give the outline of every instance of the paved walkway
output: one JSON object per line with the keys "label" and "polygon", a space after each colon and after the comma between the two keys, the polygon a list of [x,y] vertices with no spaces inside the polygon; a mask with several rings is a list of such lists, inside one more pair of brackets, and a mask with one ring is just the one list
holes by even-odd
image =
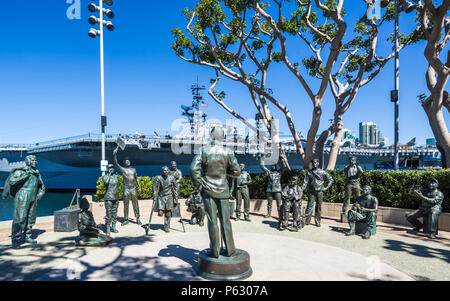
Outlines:
{"label": "paved walkway", "polygon": [[[323,227],[308,226],[299,232],[277,231],[277,219],[265,219],[259,215],[252,215],[252,222],[232,221],[237,247],[249,252],[254,273],[250,280],[366,280],[372,277],[388,280],[450,280],[450,241],[447,233],[439,233],[444,237],[434,242],[400,227],[385,225],[378,226],[378,233],[369,240],[364,240],[357,236],[347,237],[343,233],[348,226],[329,219],[323,219]],[[167,234],[162,231],[162,218],[155,215],[149,236],[145,238],[143,228],[133,223],[123,227],[118,226],[120,233],[113,235],[114,243],[106,248],[76,248],[73,241],[79,232],[65,233],[52,232],[51,217],[40,218],[34,230],[39,236],[37,246],[24,245],[23,249],[15,250],[11,249],[9,239],[6,235],[8,223],[0,222],[0,280],[58,280],[79,278],[86,280],[198,280],[193,270],[196,263],[198,252],[208,247],[207,228],[185,224],[187,233],[183,232],[182,224],[173,219],[171,232]],[[147,221],[151,202],[142,200],[140,208],[143,215],[143,221]],[[104,213],[104,207],[94,207],[94,213],[97,223],[101,224]],[[183,215],[186,220],[190,216],[183,209]]]}

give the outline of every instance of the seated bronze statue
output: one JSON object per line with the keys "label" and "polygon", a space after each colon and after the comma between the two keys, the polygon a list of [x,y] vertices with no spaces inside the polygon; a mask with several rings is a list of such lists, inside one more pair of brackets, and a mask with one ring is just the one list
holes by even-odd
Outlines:
{"label": "seated bronze statue", "polygon": [[89,201],[85,198],[81,198],[79,205],[81,210],[78,214],[77,220],[78,228],[80,234],[77,241],[77,246],[102,247],[107,245],[112,242],[112,238],[108,236],[101,234],[99,229],[95,222],[93,215],[91,211],[89,211]]}
{"label": "seated bronze statue", "polygon": [[[444,199],[444,196],[442,192],[438,190],[439,184],[437,180],[433,178],[429,180],[428,189],[421,190],[417,188],[412,188],[410,192],[413,196],[419,197],[422,201],[422,202],[418,210],[406,216],[408,222],[414,226],[414,230],[418,231],[423,228],[425,233],[429,234],[429,238],[433,239],[436,238],[438,225],[438,217],[442,210],[442,203]],[[422,223],[417,219],[421,217],[424,219],[424,223]]]}
{"label": "seated bronze statue", "polygon": [[376,226],[376,217],[378,209],[378,202],[377,198],[371,195],[371,187],[367,185],[363,187],[363,195],[357,198],[356,199],[350,211],[348,211],[347,219],[350,226],[350,230],[345,234],[348,236],[357,234],[355,230],[356,226],[355,224],[358,223],[363,225],[365,230],[362,236],[365,239],[369,239],[373,233]]}
{"label": "seated bronze statue", "polygon": [[188,207],[187,211],[192,213],[192,215],[189,223],[192,225],[198,224],[200,226],[204,226],[204,222],[205,212],[203,201],[201,194],[201,193],[197,192],[195,193],[190,195],[186,201],[186,206]]}
{"label": "seated bronze statue", "polygon": [[299,179],[295,176],[290,179],[289,185],[284,188],[282,192],[282,204],[280,210],[279,225],[279,229],[282,231],[288,229],[289,216],[292,212],[293,222],[293,231],[297,231],[303,227],[303,223],[304,219],[302,213],[302,200],[303,192],[301,188],[297,183]]}

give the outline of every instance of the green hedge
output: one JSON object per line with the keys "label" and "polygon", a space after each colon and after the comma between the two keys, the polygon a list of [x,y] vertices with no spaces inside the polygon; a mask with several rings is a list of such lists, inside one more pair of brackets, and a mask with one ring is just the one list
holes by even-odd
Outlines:
{"label": "green hedge", "polygon": [[[428,179],[432,177],[436,178],[439,182],[439,189],[443,192],[445,197],[443,205],[443,210],[450,213],[450,201],[448,197],[450,194],[450,170],[436,171],[391,171],[369,170],[365,171],[361,179],[361,185],[370,185],[372,188],[372,194],[377,197],[381,206],[400,208],[414,209],[419,207],[421,201],[416,197],[409,196],[409,189],[414,186],[426,187]],[[324,202],[332,202],[341,203],[344,198],[345,176],[343,170],[337,170],[333,171],[328,171],[334,180],[332,187],[324,193]],[[249,185],[251,199],[265,199],[266,195],[267,175],[258,173],[250,173],[253,182]],[[152,195],[152,190],[153,178],[147,177],[138,177],[143,191],[138,195],[140,199],[151,199]],[[194,192],[190,177],[186,176],[182,178],[179,198],[186,198]],[[305,170],[294,170],[284,174],[282,178],[282,186],[286,185],[289,177],[296,174],[299,178],[299,185],[303,183],[304,176],[306,172]],[[97,183],[97,199],[101,200],[105,192],[105,187],[103,182],[100,177]],[[120,198],[122,198],[123,190],[122,176],[119,176],[119,184]],[[305,200],[308,196],[304,196]]]}
{"label": "green hedge", "polygon": [[[443,211],[450,212],[450,170],[436,171],[420,171],[416,170],[408,171],[396,171],[366,170],[361,178],[361,185],[370,185],[372,188],[372,194],[378,198],[380,206],[399,208],[414,209],[419,207],[421,201],[416,197],[409,195],[409,189],[414,186],[427,187],[428,178],[435,177],[439,182],[439,188],[444,194]],[[344,198],[345,175],[343,170],[336,170],[328,172],[333,178],[334,182],[330,189],[324,193],[324,201],[329,202],[342,203]],[[252,182],[249,186],[251,197],[257,199],[265,199],[267,178],[266,174],[251,173]],[[299,184],[302,185],[306,170],[294,170],[284,174],[282,178],[282,186],[286,185],[288,178],[292,175],[297,175],[299,178]],[[303,197],[307,201],[307,195]]]}

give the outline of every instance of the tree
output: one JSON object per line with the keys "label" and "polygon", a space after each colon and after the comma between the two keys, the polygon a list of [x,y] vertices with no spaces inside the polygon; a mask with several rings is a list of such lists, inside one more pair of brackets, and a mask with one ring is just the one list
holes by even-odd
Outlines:
{"label": "tree", "polygon": [[[354,30],[356,34],[349,42],[343,45],[342,53],[345,57],[342,62],[337,71],[331,75],[329,83],[335,102],[334,118],[329,128],[322,132],[316,143],[316,153],[323,166],[324,145],[327,139],[334,134],[327,166],[327,170],[334,170],[337,159],[338,151],[342,140],[343,132],[343,123],[342,119],[344,114],[349,108],[355,99],[358,93],[360,88],[370,83],[380,72],[391,59],[395,57],[395,51],[384,57],[379,57],[376,53],[380,30],[381,26],[387,22],[392,21],[395,15],[395,7],[393,2],[387,7],[385,12],[381,18],[373,17],[369,16],[375,5],[379,5],[374,1],[366,1],[367,5],[367,9],[364,15],[357,23]],[[412,32],[407,35],[403,35],[399,51],[410,45],[419,41],[421,34],[421,29],[418,25]],[[394,37],[390,36],[387,41],[392,41]],[[318,70],[311,70],[311,72],[321,72]]]}
{"label": "tree", "polygon": [[[335,124],[328,133],[327,138],[334,133],[336,141],[342,132],[342,116],[354,100],[359,88],[372,80],[390,58],[378,58],[375,53],[378,29],[387,17],[380,21],[369,20],[367,16],[376,1],[370,0],[362,0],[367,7],[356,27],[360,29],[357,37],[344,44],[348,26],[345,18],[344,0],[273,0],[266,3],[258,0],[201,0],[196,2],[195,8],[183,10],[188,20],[187,30],[189,37],[179,28],[171,29],[175,39],[172,47],[180,58],[188,62],[210,67],[215,70],[217,77],[213,80],[209,93],[213,99],[234,116],[245,123],[241,115],[225,103],[223,92],[219,93],[213,90],[222,76],[240,83],[247,87],[253,103],[269,132],[273,133],[272,140],[278,141],[278,130],[274,129],[273,116],[269,108],[270,103],[282,112],[295,142],[298,151],[307,169],[314,154],[314,149],[322,115],[322,103],[329,84],[336,100]],[[289,109],[267,85],[268,71],[272,63],[283,63],[288,74],[292,74],[305,91],[313,106],[312,117],[304,149]],[[303,56],[301,51],[287,44],[296,40],[303,41],[313,56]],[[338,78],[345,78],[348,85],[342,85]],[[339,144],[333,143],[336,155]],[[366,79],[362,76],[367,72],[372,72]],[[339,66],[339,70],[333,74],[334,66]],[[292,61],[288,54],[296,57]],[[306,74],[313,80],[307,81]],[[346,55],[339,62],[342,53]],[[319,139],[319,152],[322,140]]]}
{"label": "tree", "polygon": [[[445,90],[450,76],[450,52],[447,48],[450,37],[450,18],[449,14],[450,6],[450,0],[430,1],[432,0],[415,0],[417,15],[417,20],[422,30],[422,37],[426,42],[426,46],[424,52],[425,57],[428,63],[428,67],[425,75],[428,89],[431,94],[427,97],[419,97],[423,108],[428,118],[430,125],[443,158],[443,167],[450,168],[450,136],[443,114],[443,107],[445,107],[450,114],[450,99],[448,91]],[[447,50],[447,59],[445,63],[441,58],[441,54]]]}

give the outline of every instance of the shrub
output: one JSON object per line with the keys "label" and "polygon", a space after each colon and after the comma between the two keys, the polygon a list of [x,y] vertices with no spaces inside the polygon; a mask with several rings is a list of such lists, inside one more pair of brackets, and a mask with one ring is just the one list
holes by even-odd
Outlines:
{"label": "shrub", "polygon": [[[408,171],[396,171],[366,170],[361,178],[361,186],[369,184],[372,188],[372,194],[378,198],[380,206],[399,208],[414,209],[419,207],[421,201],[416,197],[409,195],[410,188],[414,186],[426,187],[428,180],[432,177],[436,178],[439,182],[439,188],[444,194],[443,211],[450,212],[450,201],[448,197],[450,194],[450,170],[433,171],[435,170],[425,171],[414,170]],[[345,175],[343,170],[336,170],[332,171],[328,171],[334,181],[333,185],[324,193],[324,202],[330,202],[339,203],[343,202],[345,185]],[[249,185],[250,195],[252,199],[266,199],[267,174],[263,173],[250,173],[253,182]],[[142,194],[138,194],[140,199],[151,199],[152,195],[152,190],[153,178],[145,177],[139,177],[142,189]],[[180,193],[179,199],[186,198],[195,191],[189,176],[184,176],[181,181]],[[302,186],[306,170],[292,170],[283,174],[281,181],[284,188],[289,178],[294,175],[298,176],[300,185]],[[100,177],[97,183],[97,199],[102,200],[105,193],[105,186]],[[123,183],[122,176],[119,176],[119,190],[121,200],[123,195]],[[303,199],[307,200],[306,192]]]}
{"label": "shrub", "polygon": [[[138,198],[143,200],[152,198],[152,191],[153,179],[155,178],[145,177],[138,177],[138,178],[142,191],[140,194],[137,184],[136,189],[138,193]],[[104,201],[104,196],[106,192],[106,187],[101,177],[100,177],[97,182],[97,186],[96,187],[97,191],[95,196],[98,201]],[[119,192],[119,198],[123,200],[123,177],[119,175],[118,177],[119,181],[119,186],[118,184]]]}

